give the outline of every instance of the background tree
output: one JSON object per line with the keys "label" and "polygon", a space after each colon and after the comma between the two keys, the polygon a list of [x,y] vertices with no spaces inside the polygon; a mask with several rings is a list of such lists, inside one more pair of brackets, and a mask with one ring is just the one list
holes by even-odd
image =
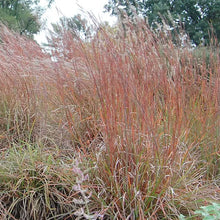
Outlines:
{"label": "background tree", "polygon": [[[45,10],[41,7],[39,7],[39,4],[40,0],[1,0],[0,3],[0,21],[11,29],[22,34],[24,34],[30,37],[31,37],[39,31],[41,27],[40,19],[39,19],[42,14]],[[53,0],[48,0],[48,6],[52,5]]]}
{"label": "background tree", "polygon": [[[90,25],[87,19],[79,14],[76,15],[72,17],[63,17],[59,19],[59,22],[50,24],[52,25],[52,29],[49,30],[49,34],[47,37],[47,43],[44,44],[44,46],[48,51],[48,52],[52,54],[53,59],[56,60],[58,56],[59,57],[65,57],[65,59],[71,59],[72,55],[77,53],[74,49],[73,42],[77,44],[80,42],[89,42],[90,37],[91,37],[94,30],[92,25]],[[59,49],[62,48],[61,50]]]}
{"label": "background tree", "polygon": [[72,33],[73,37],[79,37],[82,39],[86,40],[91,37],[93,27],[89,23],[87,19],[82,17],[80,14],[78,14],[72,17],[64,17],[60,18],[59,22],[55,24],[52,24],[52,28],[53,28],[52,34],[55,36],[59,36],[62,32],[63,31],[69,31]]}
{"label": "background tree", "polygon": [[179,27],[183,27],[190,38],[197,46],[202,43],[207,44],[212,30],[219,40],[220,38],[220,1],[218,0],[156,0],[110,0],[105,6],[106,11],[111,12],[112,15],[116,15],[121,17],[122,11],[126,13],[129,17],[133,17],[134,14],[141,15],[149,24],[152,28],[156,28],[158,23],[162,24],[164,19],[173,30],[178,30]]}

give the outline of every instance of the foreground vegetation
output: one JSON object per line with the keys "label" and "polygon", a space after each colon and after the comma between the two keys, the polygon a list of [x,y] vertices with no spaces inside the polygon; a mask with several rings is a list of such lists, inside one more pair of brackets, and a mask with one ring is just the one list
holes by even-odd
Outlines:
{"label": "foreground vegetation", "polygon": [[90,42],[84,42],[79,39],[73,38],[71,33],[64,30],[58,38],[51,38],[53,59],[34,42],[10,32],[4,26],[1,31],[0,60],[0,158],[0,214],[3,219],[150,219],[173,219],[184,218],[193,219],[199,207],[218,203],[220,196],[220,160],[219,156],[220,136],[220,68],[219,49],[210,47],[199,51],[184,47],[177,47],[171,42],[170,37],[153,33],[145,26],[139,24],[139,28],[128,25],[128,30],[125,36],[119,29],[112,30],[100,29]]}

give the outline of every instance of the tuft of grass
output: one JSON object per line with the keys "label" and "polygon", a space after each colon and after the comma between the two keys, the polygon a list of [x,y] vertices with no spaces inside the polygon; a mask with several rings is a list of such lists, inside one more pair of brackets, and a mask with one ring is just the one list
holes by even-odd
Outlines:
{"label": "tuft of grass", "polygon": [[9,150],[5,151],[1,157],[0,168],[0,185],[1,191],[0,195],[1,199],[0,208],[0,213],[7,219],[68,219],[83,218],[84,215],[90,218],[95,218],[99,212],[93,213],[89,210],[91,194],[84,183],[88,178],[87,174],[82,171],[79,163],[79,159],[74,159],[66,157],[62,158],[57,157],[59,152],[46,150],[39,146],[33,146],[25,143],[24,145],[14,146]]}
{"label": "tuft of grass", "polygon": [[[220,142],[217,128],[219,122],[217,96],[218,98],[218,88],[219,66],[208,67],[205,62],[194,64],[193,59],[193,53],[187,49],[178,48],[169,41],[161,39],[140,24],[140,32],[134,31],[132,26],[126,37],[120,35],[116,37],[103,30],[94,38],[88,50],[84,45],[81,49],[84,53],[80,60],[86,63],[87,70],[99,100],[100,105],[96,111],[100,113],[102,133],[105,150],[98,155],[97,166],[91,179],[93,184],[97,185],[96,198],[107,208],[109,215],[113,218],[150,219],[178,217],[179,213],[186,212],[196,206],[197,201],[204,196],[203,190],[210,185],[215,184],[219,174],[219,157],[218,153]],[[76,49],[75,43],[69,40],[66,48]],[[208,193],[213,194],[216,189],[214,185],[212,190]],[[70,39],[67,34],[63,39]],[[216,63],[219,63],[219,57],[217,57]],[[74,60],[74,53],[70,60]],[[209,80],[206,76],[209,71]]]}
{"label": "tuft of grass", "polygon": [[181,215],[190,216],[206,201],[219,200],[219,172],[220,160],[219,155],[220,137],[219,96],[220,60],[219,55],[211,46],[204,55],[199,55],[190,48],[181,48],[173,44],[171,38],[154,33],[140,22],[135,27],[128,23],[126,37],[120,27],[116,27],[112,30],[101,26],[89,42],[74,38],[71,33],[61,28],[60,37],[52,36],[50,43],[53,48],[51,52],[52,58],[41,50],[39,46],[31,41],[11,33],[5,28],[1,33],[0,58],[0,115],[1,125],[0,129],[1,149],[0,176],[1,198],[0,211],[4,218],[33,219],[72,219],[76,218],[93,219],[176,219]]}

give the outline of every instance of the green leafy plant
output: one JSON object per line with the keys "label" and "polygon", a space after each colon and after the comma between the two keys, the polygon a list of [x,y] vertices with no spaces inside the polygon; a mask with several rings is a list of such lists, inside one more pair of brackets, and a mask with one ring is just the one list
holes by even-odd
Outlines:
{"label": "green leafy plant", "polygon": [[212,205],[206,206],[204,206],[200,207],[200,210],[195,211],[195,215],[196,214],[202,215],[203,219],[204,220],[216,220],[220,219],[220,204],[216,203],[212,203]]}
{"label": "green leafy plant", "polygon": [[[195,216],[202,216],[202,219],[205,220],[216,220],[220,219],[220,204],[218,203],[213,202],[211,205],[205,206],[200,207],[200,209],[195,211]],[[183,220],[190,219],[192,218],[188,218],[183,215],[180,215],[179,218],[179,220]]]}

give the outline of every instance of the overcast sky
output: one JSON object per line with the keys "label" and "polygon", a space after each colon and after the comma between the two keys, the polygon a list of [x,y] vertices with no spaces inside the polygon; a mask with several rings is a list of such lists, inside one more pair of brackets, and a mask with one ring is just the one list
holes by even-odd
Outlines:
{"label": "overcast sky", "polygon": [[[47,9],[46,13],[43,15],[42,20],[46,20],[47,21],[45,27],[45,29],[50,28],[50,23],[56,23],[59,19],[60,17],[64,16],[71,17],[79,13],[82,13],[80,8],[79,5],[86,11],[92,12],[98,20],[103,21],[108,21],[111,23],[113,23],[115,19],[107,14],[108,13],[103,13],[105,4],[108,3],[108,0],[55,0],[55,1],[50,9]],[[46,38],[45,39],[46,30],[42,30],[35,38],[39,43],[41,43],[45,42]],[[42,6],[46,6],[46,0],[40,0]]]}

